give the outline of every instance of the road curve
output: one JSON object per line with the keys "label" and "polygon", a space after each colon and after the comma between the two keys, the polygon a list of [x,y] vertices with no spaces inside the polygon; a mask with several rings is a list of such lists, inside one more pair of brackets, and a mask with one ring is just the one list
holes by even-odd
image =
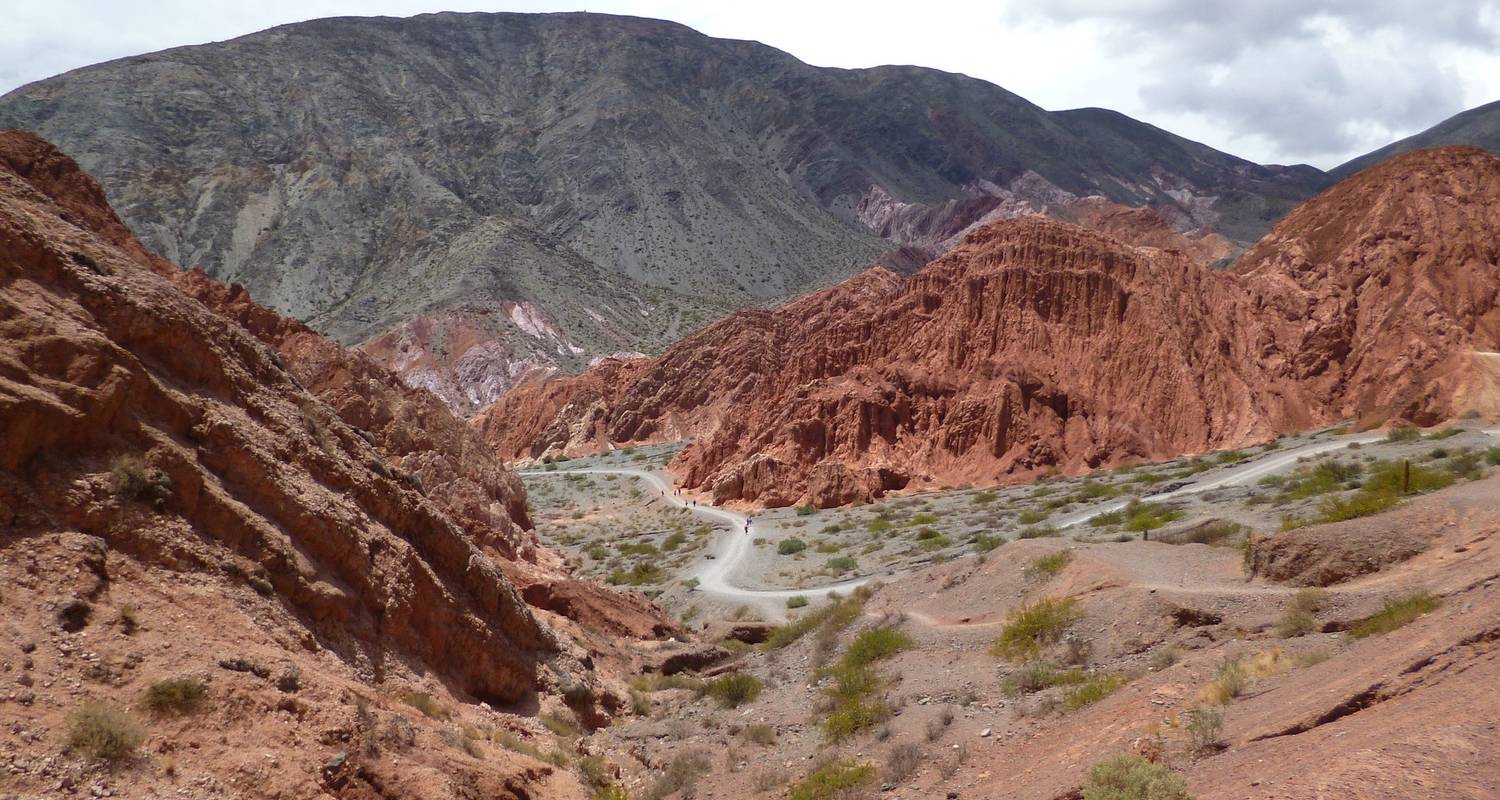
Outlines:
{"label": "road curve", "polygon": [[[732,576],[753,550],[754,529],[745,533],[747,517],[740,513],[709,505],[693,505],[673,495],[673,486],[659,474],[640,469],[599,467],[549,471],[533,470],[517,473],[526,477],[542,477],[572,474],[613,474],[634,477],[644,482],[667,502],[686,509],[719,525],[728,525],[731,532],[712,543],[714,559],[701,559],[691,577],[698,578],[697,590],[722,600],[756,606],[772,619],[785,618],[785,599],[800,595],[812,600],[825,598],[832,593],[844,594],[872,580],[874,576],[815,588],[762,590],[742,588],[731,583]],[[1150,500],[1159,501],[1249,482],[1296,464],[1300,459],[1345,447],[1352,443],[1370,443],[1384,438],[1384,433],[1366,433],[1268,453],[1217,473],[1211,477],[1168,491],[1148,496]],[[1060,529],[1074,527],[1104,513],[1124,509],[1130,500],[1119,500],[1061,517],[1055,525]],[[1500,435],[1499,428],[1484,433]]]}
{"label": "road curve", "polygon": [[673,494],[673,487],[660,475],[644,470],[628,468],[580,468],[565,470],[519,472],[524,477],[553,476],[571,474],[614,474],[634,477],[644,482],[663,499],[675,506],[684,508],[719,525],[728,525],[730,531],[712,544],[714,559],[700,559],[691,576],[698,579],[697,591],[726,601],[755,605],[773,619],[784,618],[787,598],[800,595],[812,600],[824,599],[833,593],[846,594],[874,578],[868,577],[815,588],[759,590],[742,588],[731,583],[731,576],[752,553],[755,532],[753,527],[746,533],[747,515],[710,505],[692,505]]}

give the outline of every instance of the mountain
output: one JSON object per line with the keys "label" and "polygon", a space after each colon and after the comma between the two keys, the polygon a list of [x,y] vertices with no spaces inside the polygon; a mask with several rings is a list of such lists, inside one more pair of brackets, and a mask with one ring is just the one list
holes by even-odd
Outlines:
{"label": "mountain", "polygon": [[1177,249],[1129,245],[1117,238],[1039,216],[989,223],[907,280],[879,269],[774,311],[739,313],[686,338],[654,360],[609,367],[616,373],[518,388],[472,421],[505,458],[587,451],[614,442],[694,438],[673,463],[685,486],[710,491],[716,500],[828,506],[869,499],[891,489],[1018,478],[1057,468],[1072,473],[1115,464],[1239,446],[1351,417],[1370,427],[1399,419],[1428,424],[1467,413],[1500,417],[1500,269],[1500,248],[1492,234],[1500,218],[1500,159],[1472,147],[1410,153],[1350,178],[1295,210],[1228,272],[1209,269]]}
{"label": "mountain", "polygon": [[1328,173],[1330,180],[1340,180],[1361,170],[1406,152],[1449,145],[1470,145],[1482,148],[1492,153],[1500,154],[1500,100],[1459,113],[1422,132],[1398,141],[1342,164]]}
{"label": "mountain", "polygon": [[32,129],[55,141],[98,177],[145,245],[218,280],[243,284],[256,300],[346,344],[364,343],[380,360],[464,412],[490,401],[514,383],[615,353],[654,352],[731,309],[756,306],[836,281],[909,244],[920,253],[886,257],[890,264],[923,263],[978,221],[1067,206],[1087,196],[1153,209],[1175,229],[1247,245],[1321,183],[1315,168],[1258,166],[1104,109],[1049,112],[986,81],[915,67],[819,69],[759,43],[709,38],[672,22],[591,14],[435,14],[406,19],[344,18],[297,23],[228,41],[116,60],[25,86],[0,99],[0,125]]}
{"label": "mountain", "polygon": [[[244,292],[177,269],[141,245],[108,206],[100,186],[51,145],[30,134],[0,131],[0,432],[0,572],[7,587],[0,635],[19,670],[6,713],[38,734],[7,741],[9,780],[22,791],[42,796],[85,781],[86,751],[138,740],[131,700],[167,685],[213,736],[200,736],[162,712],[152,719],[152,747],[109,778],[122,797],[159,794],[180,779],[219,797],[243,793],[217,784],[243,768],[255,770],[256,793],[267,797],[350,796],[452,797],[471,790],[495,797],[580,794],[575,781],[537,759],[505,751],[490,759],[453,759],[440,720],[402,712],[401,696],[464,702],[469,724],[496,724],[496,714],[478,705],[531,707],[502,724],[524,727],[538,709],[571,707],[582,719],[604,720],[625,704],[621,643],[678,630],[647,604],[573,581],[528,529],[524,489],[431,394],[406,387],[380,365],[245,300]],[[49,766],[59,743],[79,766]],[[79,719],[91,720],[93,738],[79,738]],[[180,747],[193,752],[179,767],[169,754]]]}

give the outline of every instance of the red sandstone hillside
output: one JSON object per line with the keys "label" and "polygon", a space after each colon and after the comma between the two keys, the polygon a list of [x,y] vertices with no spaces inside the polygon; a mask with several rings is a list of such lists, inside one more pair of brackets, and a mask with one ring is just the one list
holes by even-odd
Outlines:
{"label": "red sandstone hillside", "polygon": [[[443,731],[396,699],[412,691],[518,709],[571,705],[587,720],[617,712],[623,690],[597,660],[629,658],[585,629],[612,635],[654,635],[671,627],[652,606],[568,579],[526,529],[524,493],[516,479],[430,394],[404,388],[387,370],[251,303],[242,290],[183,273],[141,247],[109,208],[98,185],[57,149],[28,133],[0,133],[0,553],[4,584],[0,631],[7,659],[24,652],[24,690],[4,695],[16,749],[7,774],[23,792],[53,793],[92,775],[83,761],[42,761],[67,713],[87,698],[135,697],[150,680],[203,675],[216,709],[201,723],[224,732],[206,740],[196,723],[154,724],[145,748],[161,759],[191,739],[182,767],[128,771],[114,778],[130,797],[183,779],[197,796],[240,796],[251,779],[262,797],[349,796],[532,796],[548,785],[570,795],[577,785],[542,762],[512,754],[481,760],[443,744]],[[463,711],[465,724],[531,736],[528,719],[473,707]],[[528,602],[579,621],[534,612]]]}
{"label": "red sandstone hillside", "polygon": [[[1111,237],[1039,217],[994,222],[975,231],[959,246],[903,283],[864,276],[853,290],[834,288],[773,312],[734,315],[685,340],[656,360],[632,366],[633,383],[587,375],[563,384],[520,389],[480,416],[478,426],[506,458],[579,451],[615,442],[697,437],[673,464],[689,488],[766,505],[845,503],[911,485],[997,480],[1052,468],[1077,471],[1130,460],[1233,447],[1355,415],[1374,425],[1397,417],[1425,423],[1471,411],[1496,413],[1493,352],[1499,275],[1493,231],[1500,225],[1500,160],[1468,147],[1409,154],[1354,177],[1301,207],[1243,258],[1236,273],[1212,272],[1180,249],[1129,246]],[[582,388],[601,383],[611,388],[575,404]]]}

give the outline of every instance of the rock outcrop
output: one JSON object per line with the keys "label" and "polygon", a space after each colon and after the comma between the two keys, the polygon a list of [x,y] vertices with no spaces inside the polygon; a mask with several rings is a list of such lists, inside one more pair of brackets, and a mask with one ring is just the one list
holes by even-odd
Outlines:
{"label": "rock outcrop", "polygon": [[156,569],[238,575],[283,599],[322,646],[375,672],[395,658],[415,659],[475,696],[511,702],[539,688],[539,663],[559,647],[490,558],[417,486],[384,469],[385,455],[300,384],[274,353],[240,327],[182,294],[143,247],[130,245],[96,185],[63,155],[35,137],[8,132],[0,142],[0,294],[4,307],[0,388],[0,501],[11,517],[8,533],[18,538],[68,530],[82,532]]}
{"label": "rock outcrop", "polygon": [[886,213],[909,209],[952,234],[987,211],[1092,195],[1155,209],[1178,230],[1210,229],[1246,244],[1322,184],[1316,168],[1257,165],[1099,108],[1049,112],[991,83],[917,67],[823,70],[760,43],[714,39],[668,21],[590,14],[430,14],[409,19],[344,17],[295,23],[226,41],[115,60],[22,87],[0,98],[0,126],[35,130],[75,155],[107,188],[133,230],[171,261],[247,287],[260,302],[345,344],[364,343],[416,385],[433,388],[455,409],[468,414],[535,369],[580,372],[594,358],[620,351],[656,352],[715,317],[846,278],[886,249],[929,242],[931,231]]}
{"label": "rock outcrop", "polygon": [[[974,229],[961,245],[904,281],[881,270],[774,311],[737,314],[689,337],[652,362],[634,365],[634,383],[588,400],[587,425],[565,424],[572,388],[596,384],[592,376],[515,391],[494,407],[518,425],[506,439],[487,437],[509,459],[585,449],[602,443],[694,437],[673,465],[687,487],[710,491],[716,499],[773,505],[847,503],[908,486],[1020,478],[1049,468],[1075,472],[1118,463],[1238,446],[1355,415],[1368,426],[1399,419],[1426,424],[1465,413],[1500,414],[1495,358],[1500,273],[1493,230],[1500,221],[1500,160],[1475,148],[1413,153],[1356,176],[1299,208],[1226,273],[1210,269],[1177,238],[1142,246],[1038,216],[1001,220]],[[1163,229],[1104,207],[1089,221],[1142,237]]]}

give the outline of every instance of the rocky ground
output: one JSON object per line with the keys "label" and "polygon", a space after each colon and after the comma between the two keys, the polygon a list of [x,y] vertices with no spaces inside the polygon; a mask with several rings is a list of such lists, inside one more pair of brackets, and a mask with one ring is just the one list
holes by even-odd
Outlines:
{"label": "rocky ground", "polygon": [[[596,733],[590,740],[618,757],[631,797],[809,797],[1074,797],[1092,765],[1119,754],[1135,754],[1182,777],[1198,798],[1487,798],[1500,791],[1500,712],[1481,699],[1500,674],[1495,621],[1500,610],[1500,477],[1454,485],[1380,515],[1256,537],[1253,562],[1291,564],[1273,579],[1246,576],[1246,557],[1236,548],[1134,541],[1088,543],[1060,537],[1017,540],[895,578],[811,618],[805,631],[789,630],[756,647],[730,640],[705,654],[700,675],[644,676],[637,683],[650,713]],[[1017,650],[1019,609],[1050,604],[1070,609],[1054,633]],[[1412,551],[1383,547],[1413,531],[1420,542]],[[1420,599],[1414,613],[1381,612]],[[705,635],[725,635],[727,627],[712,624]],[[836,775],[854,788],[838,795]]]}

